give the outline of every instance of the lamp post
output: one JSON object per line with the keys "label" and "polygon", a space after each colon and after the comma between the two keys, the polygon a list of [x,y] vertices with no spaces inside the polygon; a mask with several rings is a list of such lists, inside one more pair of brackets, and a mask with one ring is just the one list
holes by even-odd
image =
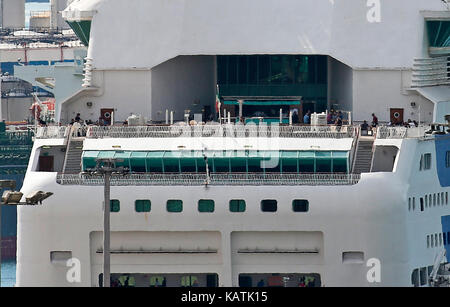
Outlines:
{"label": "lamp post", "polygon": [[103,234],[103,287],[110,287],[110,183],[112,175],[125,175],[130,171],[126,168],[122,167],[116,167],[116,163],[123,162],[123,159],[105,158],[96,159],[96,167],[93,169],[86,170],[83,174],[98,176],[104,177],[104,187]]}
{"label": "lamp post", "polygon": [[37,191],[32,193],[26,197],[26,202],[20,202],[23,196],[23,193],[16,191],[14,191],[16,187],[16,182],[13,180],[0,180],[0,189],[10,188],[10,191],[5,191],[1,197],[0,206],[0,288],[1,286],[1,261],[2,255],[1,251],[2,241],[2,224],[1,220],[2,216],[2,205],[9,205],[13,206],[24,205],[35,205],[42,204],[43,200],[49,197],[54,194],[51,192],[47,192]]}

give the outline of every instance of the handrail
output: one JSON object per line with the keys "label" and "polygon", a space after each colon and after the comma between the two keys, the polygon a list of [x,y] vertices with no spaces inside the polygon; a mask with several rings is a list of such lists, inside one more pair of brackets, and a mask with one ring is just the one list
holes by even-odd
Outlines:
{"label": "handrail", "polygon": [[350,138],[354,137],[354,131],[353,126],[344,126],[340,127],[334,126],[289,126],[267,125],[242,125],[226,124],[222,125],[218,124],[214,125],[207,125],[198,125],[190,126],[186,125],[158,126],[90,126],[87,132],[87,138],[162,138],[185,137],[267,137],[298,138]]}
{"label": "handrail", "polygon": [[412,71],[412,80],[411,87],[414,88],[430,86],[443,85],[450,85],[450,76],[449,72],[450,66],[450,57],[444,56],[440,57],[421,59],[415,58]]}
{"label": "handrail", "polygon": [[47,126],[45,127],[38,127],[37,130],[35,137],[38,139],[44,139],[61,138],[65,138],[69,132],[70,130],[70,126]]}
{"label": "handrail", "polygon": [[[270,185],[296,185],[319,186],[349,185],[353,185],[358,183],[360,179],[360,174],[291,174],[274,174],[246,173],[222,174],[214,173],[209,176],[208,185],[223,186],[247,186]],[[111,185],[116,186],[160,186],[164,185],[193,186],[200,186],[206,184],[206,174],[200,173],[166,174],[157,173],[139,174],[134,173],[124,176],[113,176],[111,179]],[[76,185],[99,186],[104,185],[103,178],[80,174],[65,174],[59,173],[57,176],[57,183],[63,185]]]}

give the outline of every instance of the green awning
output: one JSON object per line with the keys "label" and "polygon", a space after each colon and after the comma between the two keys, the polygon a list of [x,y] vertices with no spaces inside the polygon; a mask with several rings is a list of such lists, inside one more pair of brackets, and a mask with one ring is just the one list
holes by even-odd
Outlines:
{"label": "green awning", "polygon": [[99,151],[99,153],[97,157],[99,159],[110,159],[114,158],[114,156],[116,152],[114,151]]}
{"label": "green awning", "polygon": [[298,159],[298,151],[283,151],[281,155],[282,158],[285,159]]}
{"label": "green awning", "polygon": [[89,45],[90,35],[91,25],[91,21],[89,20],[85,20],[83,21],[79,21],[67,22],[77,36],[84,45],[87,46]]}
{"label": "green awning", "polygon": [[346,151],[335,151],[333,152],[332,153],[332,158],[335,159],[344,159],[344,160],[348,159],[349,153]]}
{"label": "green awning", "polygon": [[325,151],[316,151],[315,154],[315,158],[318,159],[331,159],[331,152]]}
{"label": "green awning", "polygon": [[315,153],[311,151],[299,151],[299,153],[298,158],[301,159],[315,159]]}

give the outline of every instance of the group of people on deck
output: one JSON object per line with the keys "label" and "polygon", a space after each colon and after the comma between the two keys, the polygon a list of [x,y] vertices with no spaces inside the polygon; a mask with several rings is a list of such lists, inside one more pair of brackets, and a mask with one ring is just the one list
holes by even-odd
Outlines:
{"label": "group of people on deck", "polygon": [[[342,126],[343,124],[343,113],[340,111],[331,110],[327,115],[327,124],[330,125]],[[308,125],[312,124],[311,123],[311,112],[312,111],[308,110],[303,117],[303,124]],[[299,116],[298,111],[296,108],[293,112],[292,117],[292,123],[294,124],[298,124],[299,122]]]}

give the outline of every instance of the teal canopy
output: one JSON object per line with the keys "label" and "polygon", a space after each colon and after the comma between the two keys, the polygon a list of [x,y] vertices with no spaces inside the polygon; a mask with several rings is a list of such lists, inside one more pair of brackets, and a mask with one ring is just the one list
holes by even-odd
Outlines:
{"label": "teal canopy", "polygon": [[[298,100],[299,101],[291,101],[287,100],[285,101],[281,101],[253,100],[244,100],[242,105],[257,105],[264,106],[273,105],[277,106],[282,105],[299,105],[302,103]],[[236,100],[225,100],[224,103],[226,105],[239,105],[239,102]]]}
{"label": "teal canopy", "polygon": [[[241,150],[239,151],[210,151],[204,152],[208,158],[208,166],[211,172],[231,172],[248,173],[258,172],[315,173],[347,173],[349,169],[349,151],[265,151]],[[202,151],[89,151],[84,151],[82,157],[83,169],[95,168],[97,158],[117,158],[123,160],[118,166],[127,166],[133,172],[181,173],[185,172],[192,173],[205,171],[206,165]]]}

